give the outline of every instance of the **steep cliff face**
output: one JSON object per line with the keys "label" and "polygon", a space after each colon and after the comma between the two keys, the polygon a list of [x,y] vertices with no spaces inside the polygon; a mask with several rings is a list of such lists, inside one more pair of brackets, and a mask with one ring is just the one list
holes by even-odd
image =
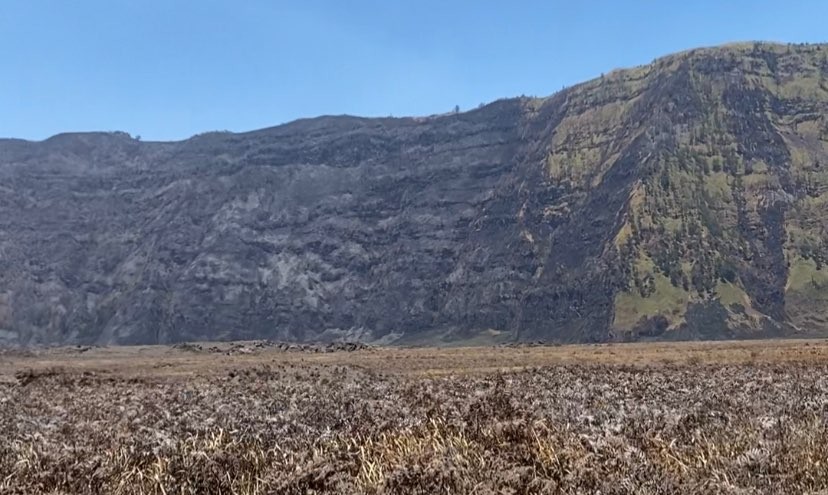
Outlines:
{"label": "steep cliff face", "polygon": [[713,338],[824,333],[828,309],[828,207],[828,72],[828,47],[746,44],[681,53],[635,69],[614,72],[543,99],[509,98],[466,113],[418,119],[317,118],[245,134],[209,133],[176,143],[141,143],[124,134],[64,134],[42,142],[0,140],[0,343],[147,343],[202,339],[258,338],[308,340],[344,338],[427,344],[446,339],[491,342],[515,339],[595,341],[653,338]]}

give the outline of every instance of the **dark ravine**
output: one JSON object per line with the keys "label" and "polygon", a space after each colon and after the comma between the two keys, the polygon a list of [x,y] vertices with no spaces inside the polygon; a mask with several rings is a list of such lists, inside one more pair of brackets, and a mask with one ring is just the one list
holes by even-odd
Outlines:
{"label": "dark ravine", "polygon": [[41,142],[0,139],[0,344],[126,344],[238,339],[267,339],[294,342],[344,340],[413,344],[460,340],[472,343],[545,340],[561,342],[828,334],[828,147],[828,46],[751,43],[683,52],[634,69],[616,71],[548,97],[504,99],[469,112],[422,118],[319,117],[248,133],[206,133],[181,142],[141,142],[123,133],[64,133]]}

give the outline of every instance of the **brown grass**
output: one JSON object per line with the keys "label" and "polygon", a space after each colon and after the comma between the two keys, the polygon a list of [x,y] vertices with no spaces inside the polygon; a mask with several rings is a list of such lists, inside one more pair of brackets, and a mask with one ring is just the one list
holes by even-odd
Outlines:
{"label": "brown grass", "polygon": [[94,349],[81,353],[66,349],[0,357],[0,493],[245,494],[282,493],[810,493],[828,489],[828,347],[821,341],[781,341],[773,342],[455,349],[391,349],[327,354],[287,353],[264,349],[248,354],[231,355],[164,348]]}

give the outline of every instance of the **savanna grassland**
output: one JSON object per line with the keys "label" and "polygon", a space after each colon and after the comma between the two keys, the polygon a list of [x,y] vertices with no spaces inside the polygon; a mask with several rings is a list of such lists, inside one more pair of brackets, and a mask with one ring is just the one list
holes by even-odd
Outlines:
{"label": "savanna grassland", "polygon": [[72,493],[160,494],[357,493],[815,493],[828,489],[828,344],[821,341],[753,341],[737,342],[408,349],[311,347],[286,349],[264,343],[156,347],[70,348],[0,353],[0,494]]}

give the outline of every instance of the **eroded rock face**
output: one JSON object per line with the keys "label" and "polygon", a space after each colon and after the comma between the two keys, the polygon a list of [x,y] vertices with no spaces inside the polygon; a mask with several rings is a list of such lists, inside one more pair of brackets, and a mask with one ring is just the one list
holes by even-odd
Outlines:
{"label": "eroded rock face", "polygon": [[826,213],[828,127],[825,123],[828,95],[821,46],[746,45],[678,54],[637,69],[616,72],[543,99],[511,98],[465,113],[418,119],[317,118],[244,134],[211,133],[172,143],[139,142],[122,133],[63,134],[39,143],[0,139],[0,343],[161,343],[211,339],[352,340],[426,344],[440,339],[582,341],[647,338],[720,338],[821,331],[828,314],[819,306],[828,299]]}
{"label": "eroded rock face", "polygon": [[[346,336],[374,340],[393,333],[417,332],[461,321],[474,307],[456,308],[454,317],[440,317],[454,279],[472,280],[458,264],[462,256],[485,261],[489,250],[469,247],[470,235],[486,217],[485,210],[516,171],[522,103],[513,99],[467,114],[425,120],[397,119],[320,118],[242,135],[207,134],[179,143],[140,143],[125,135],[93,134],[61,135],[41,143],[7,141],[0,144],[1,212],[0,337],[17,342],[164,342],[197,339],[265,337],[292,340]],[[491,300],[498,288],[481,286],[481,298]],[[508,224],[514,224],[514,211],[503,212]]]}

